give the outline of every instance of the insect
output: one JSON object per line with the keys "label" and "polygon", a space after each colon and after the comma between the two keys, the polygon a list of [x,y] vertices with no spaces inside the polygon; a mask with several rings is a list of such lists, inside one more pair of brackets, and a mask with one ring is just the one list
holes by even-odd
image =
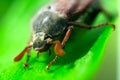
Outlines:
{"label": "insect", "polygon": [[[104,11],[100,6],[96,6],[95,3],[98,4],[98,0],[56,0],[51,4],[47,5],[47,6],[42,8],[38,14],[33,18],[32,25],[32,33],[30,40],[28,44],[20,54],[14,58],[14,61],[19,61],[24,55],[27,51],[27,57],[26,61],[24,65],[26,68],[29,65],[28,62],[30,58],[30,51],[32,48],[36,51],[38,52],[37,55],[38,57],[40,52],[47,51],[52,46],[50,45],[54,45],[54,51],[56,55],[54,59],[46,66],[47,71],[53,63],[56,61],[59,56],[64,56],[65,54],[63,48],[65,45],[65,44],[69,38],[73,30],[73,27],[77,27],[81,28],[90,29],[104,26],[109,25],[110,25],[114,28],[115,27],[114,24],[108,22],[99,24],[97,25],[89,25],[81,23],[76,22],[76,20],[86,13],[86,11],[90,8],[92,8],[100,11]],[[64,32],[65,34],[62,41],[56,38],[63,34]]]}

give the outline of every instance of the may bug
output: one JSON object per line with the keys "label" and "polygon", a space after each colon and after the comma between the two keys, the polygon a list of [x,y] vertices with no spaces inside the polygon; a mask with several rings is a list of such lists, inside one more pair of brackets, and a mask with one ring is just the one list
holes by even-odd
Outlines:
{"label": "may bug", "polygon": [[[47,65],[46,69],[48,70],[52,64],[56,61],[59,56],[64,56],[65,54],[63,47],[64,47],[66,42],[70,36],[73,30],[73,27],[76,27],[88,29],[100,27],[107,25],[111,25],[113,28],[115,27],[114,24],[106,22],[107,23],[103,23],[96,25],[93,26],[81,23],[74,22],[79,19],[82,21],[81,15],[82,16],[91,8],[95,14],[96,13],[102,11],[106,14],[107,14],[104,10],[100,5],[98,0],[56,0],[51,4],[47,5],[47,6],[42,8],[37,15],[33,18],[32,25],[32,36],[28,44],[25,48],[19,55],[14,58],[14,61],[19,61],[27,51],[27,59],[24,65],[25,67],[28,66],[28,62],[30,57],[30,52],[31,48],[32,48],[37,51],[38,51],[37,56],[39,56],[39,52],[45,51],[49,50],[50,46],[53,45],[54,45],[54,51],[56,55],[54,59]],[[56,38],[62,35],[64,32],[65,34],[62,41]],[[95,13],[94,10],[96,11]]]}

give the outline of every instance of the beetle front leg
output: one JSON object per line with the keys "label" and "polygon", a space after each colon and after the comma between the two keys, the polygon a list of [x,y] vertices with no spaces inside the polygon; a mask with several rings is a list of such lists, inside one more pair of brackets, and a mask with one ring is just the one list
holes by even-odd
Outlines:
{"label": "beetle front leg", "polygon": [[56,55],[54,59],[46,66],[46,69],[49,70],[50,66],[55,63],[56,59],[57,61],[58,56],[64,56],[65,54],[64,49],[63,51],[62,46],[60,42],[61,41],[56,41],[52,43],[55,44],[54,49]]}
{"label": "beetle front leg", "polygon": [[25,47],[23,51],[14,58],[14,60],[15,62],[21,60],[24,55],[28,50],[28,49],[32,47],[32,45],[27,45],[29,46]]}
{"label": "beetle front leg", "polygon": [[21,60],[25,53],[27,52],[27,59],[25,63],[24,62],[24,67],[25,69],[28,65],[28,63],[30,56],[30,51],[33,45],[33,44],[32,40],[30,40],[27,46],[23,49],[21,53],[14,58],[14,61],[18,61]]}
{"label": "beetle front leg", "polygon": [[46,66],[46,69],[49,70],[50,66],[55,63],[55,62],[59,56],[64,56],[65,54],[64,50],[62,49],[64,46],[66,42],[69,38],[72,32],[73,28],[71,26],[66,33],[66,34],[61,44],[60,41],[56,41],[52,43],[55,44],[54,49],[56,55],[54,59]]}
{"label": "beetle front leg", "polygon": [[62,48],[66,45],[65,44],[69,38],[73,30],[73,27],[71,25],[66,33],[64,38],[61,44]]}
{"label": "beetle front leg", "polygon": [[24,62],[24,67],[25,69],[28,65],[29,66],[28,62],[30,58],[30,54],[31,48],[28,48],[27,51],[27,58],[25,64]]}

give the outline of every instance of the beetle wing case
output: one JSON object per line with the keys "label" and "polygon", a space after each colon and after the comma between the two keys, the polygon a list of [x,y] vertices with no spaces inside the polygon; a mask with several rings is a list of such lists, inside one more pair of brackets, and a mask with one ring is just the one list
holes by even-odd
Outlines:
{"label": "beetle wing case", "polygon": [[67,16],[68,17],[73,16],[77,14],[79,15],[80,14],[86,11],[86,10],[89,6],[90,5],[91,5],[94,0],[55,0],[55,5],[54,5],[56,9],[56,11],[58,11],[63,14],[66,14]]}
{"label": "beetle wing case", "polygon": [[81,14],[86,11],[86,9],[93,3],[91,2],[99,1],[97,0],[54,0],[54,2],[47,5],[41,8],[37,14],[33,17],[30,23],[31,23],[31,26],[35,18],[39,16],[42,12],[49,10],[53,12],[57,13],[61,16],[67,17],[68,18],[72,16],[76,16]]}

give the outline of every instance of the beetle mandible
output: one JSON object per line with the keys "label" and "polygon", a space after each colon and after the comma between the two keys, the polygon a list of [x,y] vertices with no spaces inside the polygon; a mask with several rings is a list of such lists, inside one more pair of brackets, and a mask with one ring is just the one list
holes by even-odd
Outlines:
{"label": "beetle mandible", "polygon": [[[33,18],[32,23],[32,36],[28,44],[20,54],[14,58],[14,61],[19,61],[27,51],[27,59],[24,65],[25,67],[28,66],[28,62],[30,57],[30,52],[31,48],[32,48],[37,51],[38,51],[37,56],[39,56],[39,52],[45,51],[49,50],[50,46],[53,45],[54,45],[54,51],[56,55],[54,59],[46,66],[47,71],[48,70],[52,64],[56,61],[59,56],[64,56],[65,54],[63,48],[66,42],[70,36],[73,30],[73,26],[79,27],[80,28],[84,28],[88,29],[95,28],[107,25],[111,25],[113,28],[115,27],[114,24],[108,22],[99,24],[93,26],[85,24],[75,22],[78,18],[84,14],[88,9],[92,7],[100,11],[104,11],[102,7],[101,9],[101,6],[93,6],[95,5],[94,3],[100,4],[98,0],[55,0],[54,2],[42,8],[37,15]],[[55,39],[59,36],[63,34],[64,32],[65,34],[63,39],[61,42],[59,39]]]}

